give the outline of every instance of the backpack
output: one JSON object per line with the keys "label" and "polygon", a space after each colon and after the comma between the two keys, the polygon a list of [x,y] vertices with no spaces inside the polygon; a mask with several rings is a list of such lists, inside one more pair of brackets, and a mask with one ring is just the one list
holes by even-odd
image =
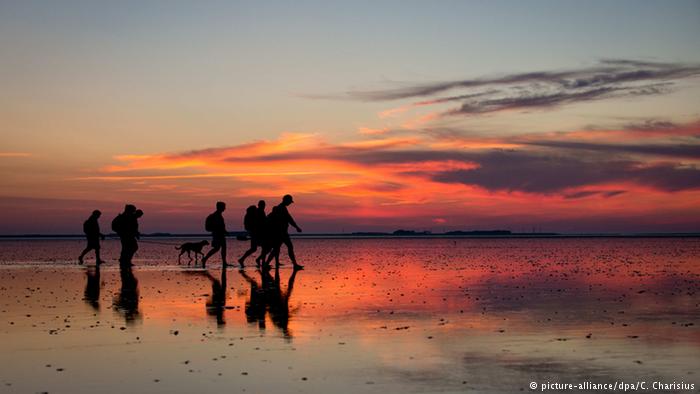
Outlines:
{"label": "backpack", "polygon": [[123,232],[123,216],[122,214],[118,214],[112,221],[111,224],[111,230],[118,234],[122,232]]}
{"label": "backpack", "polygon": [[246,211],[246,213],[244,217],[244,228],[249,232],[255,231],[256,223],[257,208],[254,206],[250,206]]}
{"label": "backpack", "polygon": [[213,232],[214,230],[215,224],[214,222],[215,220],[213,212],[212,214],[208,215],[205,221],[205,231],[209,232]]}

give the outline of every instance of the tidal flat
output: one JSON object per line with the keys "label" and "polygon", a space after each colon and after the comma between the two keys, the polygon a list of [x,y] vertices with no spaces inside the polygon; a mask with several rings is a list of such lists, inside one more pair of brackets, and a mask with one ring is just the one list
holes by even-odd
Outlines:
{"label": "tidal flat", "polygon": [[[1,240],[0,249],[0,393],[84,393],[301,392],[305,393],[484,392],[492,393],[532,392],[530,382],[685,382],[700,386],[700,238],[574,238],[564,239],[295,239],[297,257],[306,268],[295,272],[285,255],[280,269],[259,270],[250,258],[245,268],[225,267],[214,257],[205,269],[184,257],[179,265],[174,245],[184,239],[142,244],[131,270],[120,270],[117,260],[117,241],[105,241],[102,254],[108,263],[96,268],[93,259],[79,266],[76,259],[84,245],[82,240]],[[231,262],[246,249],[247,243],[229,240]]]}

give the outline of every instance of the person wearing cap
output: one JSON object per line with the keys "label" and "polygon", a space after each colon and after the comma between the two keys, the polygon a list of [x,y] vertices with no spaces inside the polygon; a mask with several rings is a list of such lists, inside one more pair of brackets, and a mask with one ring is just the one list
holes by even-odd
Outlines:
{"label": "person wearing cap", "polygon": [[98,220],[101,215],[101,211],[97,210],[94,210],[89,218],[83,223],[83,228],[87,241],[87,246],[82,252],[79,257],[79,264],[83,264],[85,255],[92,250],[95,250],[96,264],[98,265],[103,263],[100,256],[100,239],[104,240],[105,236],[100,231]]}
{"label": "person wearing cap", "polygon": [[298,264],[297,264],[294,252],[293,244],[290,237],[288,230],[289,225],[295,228],[297,232],[302,232],[302,230],[296,223],[288,210],[288,206],[294,202],[291,195],[288,194],[283,197],[282,201],[278,206],[278,219],[281,225],[284,230],[281,235],[280,243],[277,249],[277,255],[279,252],[279,248],[282,244],[286,245],[290,259],[296,270],[304,267]]}

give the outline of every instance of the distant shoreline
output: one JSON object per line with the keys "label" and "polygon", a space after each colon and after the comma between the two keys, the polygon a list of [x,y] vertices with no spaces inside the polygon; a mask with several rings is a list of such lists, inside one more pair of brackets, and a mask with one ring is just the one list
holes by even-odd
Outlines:
{"label": "distant shoreline", "polygon": [[[506,234],[485,232],[481,233],[477,232],[465,233],[458,234],[453,233],[409,234],[375,233],[324,233],[290,234],[293,238],[306,239],[513,239],[546,238],[554,239],[561,238],[700,238],[700,233],[583,233],[571,234],[549,233],[510,233]],[[84,239],[85,235],[79,234],[20,234],[18,235],[0,235],[0,240],[67,239]],[[201,238],[206,239],[210,238],[211,234],[202,234],[190,233],[182,234],[155,233],[141,235],[143,239],[191,239]],[[232,232],[228,237],[233,239],[246,236],[246,232]],[[116,234],[107,234],[108,239],[117,239]]]}

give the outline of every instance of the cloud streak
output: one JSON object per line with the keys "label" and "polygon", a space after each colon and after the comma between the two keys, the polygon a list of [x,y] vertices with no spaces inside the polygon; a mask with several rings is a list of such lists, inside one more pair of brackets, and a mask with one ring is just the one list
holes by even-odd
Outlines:
{"label": "cloud streak", "polygon": [[[443,111],[436,118],[455,116],[473,116],[501,111],[548,109],[561,106],[606,99],[658,95],[673,91],[679,80],[700,76],[700,65],[663,62],[650,62],[620,59],[604,60],[593,66],[560,71],[540,71],[488,77],[412,85],[396,88],[361,91],[350,91],[338,96],[315,96],[315,98],[340,98],[370,102],[379,102],[399,100],[417,100],[410,104],[380,112],[380,118],[406,112],[410,108],[453,103],[460,103],[457,107]],[[444,95],[457,90],[458,94]]]}

